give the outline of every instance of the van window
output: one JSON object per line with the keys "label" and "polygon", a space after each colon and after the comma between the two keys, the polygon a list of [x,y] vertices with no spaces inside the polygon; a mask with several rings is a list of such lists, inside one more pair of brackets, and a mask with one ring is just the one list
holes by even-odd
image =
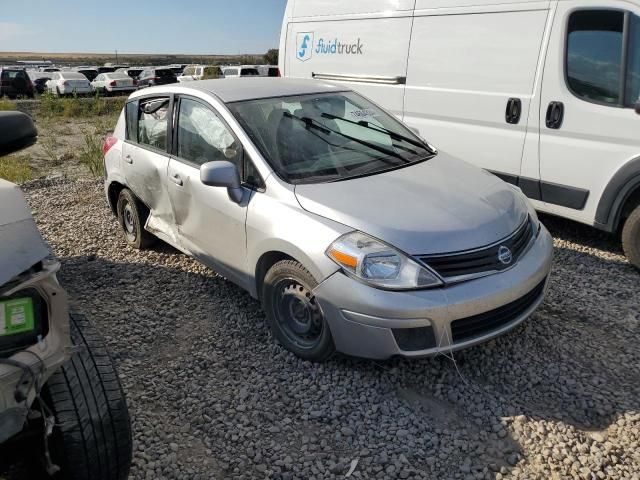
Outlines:
{"label": "van window", "polygon": [[626,102],[626,106],[632,106],[640,100],[640,17],[631,14],[630,25],[628,54],[627,79],[627,85],[625,97]]}
{"label": "van window", "polygon": [[595,10],[591,11],[579,11],[572,14],[569,20],[567,47],[567,79],[570,89],[578,96],[591,101],[608,104],[617,105],[621,103],[620,92],[620,81],[623,45],[624,12],[620,11],[612,11]]}
{"label": "van window", "polygon": [[169,98],[162,98],[140,102],[137,133],[138,135],[138,143],[144,145],[150,146],[160,150],[166,151],[167,143],[167,120],[169,105]]}

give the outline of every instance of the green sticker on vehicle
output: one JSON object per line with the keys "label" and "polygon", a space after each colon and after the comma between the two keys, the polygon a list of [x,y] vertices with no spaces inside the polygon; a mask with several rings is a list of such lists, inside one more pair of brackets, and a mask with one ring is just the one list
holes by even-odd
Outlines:
{"label": "green sticker on vehicle", "polygon": [[0,336],[6,336],[19,334],[29,332],[34,329],[34,323],[33,300],[30,298],[18,298],[0,302]]}

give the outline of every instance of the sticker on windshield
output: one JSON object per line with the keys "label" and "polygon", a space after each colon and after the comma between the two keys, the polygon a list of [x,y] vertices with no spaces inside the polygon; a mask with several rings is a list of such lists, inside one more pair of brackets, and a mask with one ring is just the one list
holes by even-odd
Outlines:
{"label": "sticker on windshield", "polygon": [[13,299],[8,301],[0,302],[0,336],[5,336],[18,334],[32,331],[34,327],[33,300],[30,298]]}
{"label": "sticker on windshield", "polygon": [[373,118],[377,116],[376,111],[372,109],[362,109],[360,110],[356,110],[349,112],[350,115],[359,120],[365,120],[369,118]]}

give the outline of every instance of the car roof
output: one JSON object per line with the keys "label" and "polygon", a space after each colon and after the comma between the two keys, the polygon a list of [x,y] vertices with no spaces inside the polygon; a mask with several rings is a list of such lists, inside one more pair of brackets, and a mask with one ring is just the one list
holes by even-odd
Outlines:
{"label": "car roof", "polygon": [[[170,92],[183,93],[187,90],[195,90],[213,94],[223,102],[228,103],[265,98],[290,96],[321,93],[331,93],[341,91],[349,91],[348,88],[322,81],[307,79],[279,78],[272,77],[238,78],[203,80],[174,86],[158,87],[152,87],[153,90],[160,92]],[[146,89],[139,92],[139,96],[150,93],[151,89]]]}

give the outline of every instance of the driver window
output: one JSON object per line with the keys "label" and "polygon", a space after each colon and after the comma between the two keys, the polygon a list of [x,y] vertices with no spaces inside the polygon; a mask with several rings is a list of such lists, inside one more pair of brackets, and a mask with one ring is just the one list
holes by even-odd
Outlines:
{"label": "driver window", "polygon": [[177,146],[178,157],[198,166],[211,161],[228,160],[235,164],[240,172],[242,171],[241,161],[242,157],[241,148],[230,130],[218,116],[208,107],[199,102],[184,97],[180,102],[180,107],[178,119]]}

